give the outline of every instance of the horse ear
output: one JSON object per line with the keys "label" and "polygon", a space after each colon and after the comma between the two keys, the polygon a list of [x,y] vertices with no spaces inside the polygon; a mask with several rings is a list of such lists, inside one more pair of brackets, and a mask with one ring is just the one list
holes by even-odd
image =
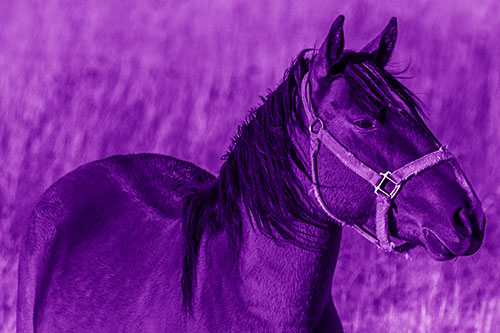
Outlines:
{"label": "horse ear", "polygon": [[382,32],[362,49],[361,52],[367,53],[371,53],[374,57],[375,61],[379,66],[384,67],[388,62],[394,49],[397,37],[397,21],[395,17],[392,17],[389,22]]}
{"label": "horse ear", "polygon": [[330,29],[327,37],[321,46],[313,62],[312,71],[315,79],[318,80],[327,76],[329,70],[339,59],[343,51],[344,45],[344,35],[343,30],[344,16],[340,14],[333,23]]}

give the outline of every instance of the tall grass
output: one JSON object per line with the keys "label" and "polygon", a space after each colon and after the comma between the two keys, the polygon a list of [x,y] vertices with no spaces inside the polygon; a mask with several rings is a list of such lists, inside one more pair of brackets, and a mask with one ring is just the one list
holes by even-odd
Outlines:
{"label": "tall grass", "polygon": [[345,233],[332,291],[335,303],[347,331],[364,332],[495,332],[500,326],[499,253],[497,244],[500,190],[500,112],[497,101],[500,96],[500,26],[500,4],[493,0],[479,2],[471,1],[310,1],[137,1],[127,0],[74,2],[47,0],[42,2],[4,1],[0,5],[0,331],[13,331],[15,319],[18,245],[30,208],[46,188],[65,173],[86,162],[116,154],[139,152],[158,152],[189,160],[215,173],[238,123],[243,120],[248,110],[259,103],[258,96],[275,87],[294,56],[302,49],[320,44],[334,18],[341,13],[346,15],[346,39],[348,48],[359,49],[381,30],[391,16],[399,17],[399,37],[392,65],[400,68],[412,63],[405,83],[426,103],[430,127],[457,154],[483,202],[488,221],[484,246],[473,256],[446,263],[433,262],[422,250],[410,261],[378,251],[347,229]]}

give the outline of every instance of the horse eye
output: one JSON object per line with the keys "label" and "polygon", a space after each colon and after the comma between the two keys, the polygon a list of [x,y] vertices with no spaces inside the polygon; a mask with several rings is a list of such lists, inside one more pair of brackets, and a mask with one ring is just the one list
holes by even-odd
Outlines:
{"label": "horse eye", "polygon": [[375,127],[373,121],[372,121],[369,119],[362,119],[357,121],[356,122],[355,120],[353,124],[358,127],[362,129],[371,129]]}

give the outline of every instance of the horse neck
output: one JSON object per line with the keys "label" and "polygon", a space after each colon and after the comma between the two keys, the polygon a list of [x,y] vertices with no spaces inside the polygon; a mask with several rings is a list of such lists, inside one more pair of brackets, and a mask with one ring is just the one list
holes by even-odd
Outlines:
{"label": "horse neck", "polygon": [[[301,248],[285,240],[280,241],[280,245],[252,226],[251,216],[245,214],[242,223],[242,242],[240,250],[240,262],[239,267],[241,279],[241,284],[247,303],[255,305],[261,316],[284,323],[288,321],[314,322],[323,312],[325,306],[330,297],[331,284],[338,255],[341,237],[341,229],[335,225],[325,230],[311,225],[297,223],[299,230],[311,240],[316,241],[314,250]],[[308,162],[309,146],[309,139],[305,134],[298,131],[295,144],[300,145],[300,150],[306,155],[304,160]],[[311,183],[303,173],[295,169],[296,174],[299,178],[305,189],[310,189]],[[246,211],[243,206],[242,212]]]}
{"label": "horse neck", "polygon": [[[230,309],[233,313],[241,310],[242,316],[253,315],[282,331],[289,327],[312,327],[323,313],[326,305],[331,300],[330,291],[341,238],[341,229],[333,224],[327,229],[299,222],[295,224],[301,235],[315,240],[313,248],[303,249],[273,232],[279,241],[278,243],[262,233],[248,215],[245,203],[241,201],[238,208],[241,214],[241,236],[236,258],[236,269],[231,268],[234,252],[228,230],[210,236],[206,233],[200,247],[196,299],[195,304],[201,304],[200,312],[206,306],[213,308],[210,304],[218,303],[218,308]],[[308,161],[309,143],[307,136],[303,133],[297,133],[296,138],[305,155],[303,160]],[[307,176],[296,168],[295,172],[307,193],[311,184]],[[246,144],[252,140],[243,140],[237,144]]]}
{"label": "horse neck", "polygon": [[288,325],[306,327],[316,322],[324,310],[325,306],[330,298],[331,285],[339,248],[341,236],[341,230],[335,227],[330,230],[322,230],[309,225],[303,225],[301,231],[317,239],[323,240],[315,251],[303,249],[284,240],[279,244],[264,235],[251,225],[250,219],[247,215],[242,224],[242,242],[239,257],[240,261],[239,268],[242,294],[245,299],[245,303],[254,305],[253,311],[258,314],[261,318],[283,324],[283,328]]}

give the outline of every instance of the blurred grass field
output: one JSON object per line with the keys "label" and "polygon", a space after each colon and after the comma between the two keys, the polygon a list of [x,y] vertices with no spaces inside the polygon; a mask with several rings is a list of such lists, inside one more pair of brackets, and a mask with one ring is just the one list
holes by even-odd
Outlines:
{"label": "blurred grass field", "polygon": [[188,160],[215,173],[237,127],[250,109],[259,103],[258,96],[277,86],[284,71],[301,49],[319,45],[337,14],[346,15],[345,31],[347,48],[358,49],[376,35],[393,15],[398,17],[399,37],[391,65],[399,69],[411,64],[404,81],[425,103],[430,128],[458,157],[481,199],[487,216],[486,240],[477,254],[446,263],[433,262],[423,250],[415,252],[411,261],[379,251],[349,230],[345,231],[332,291],[337,309],[347,332],[498,332],[500,328],[500,256],[497,244],[500,234],[497,222],[500,215],[500,109],[500,3],[493,1],[343,1],[171,1],[70,1],[47,0],[42,1],[0,1],[0,331],[14,331],[17,278],[17,258],[19,242],[30,209],[46,188],[64,174],[82,164],[114,154],[156,152]]}

